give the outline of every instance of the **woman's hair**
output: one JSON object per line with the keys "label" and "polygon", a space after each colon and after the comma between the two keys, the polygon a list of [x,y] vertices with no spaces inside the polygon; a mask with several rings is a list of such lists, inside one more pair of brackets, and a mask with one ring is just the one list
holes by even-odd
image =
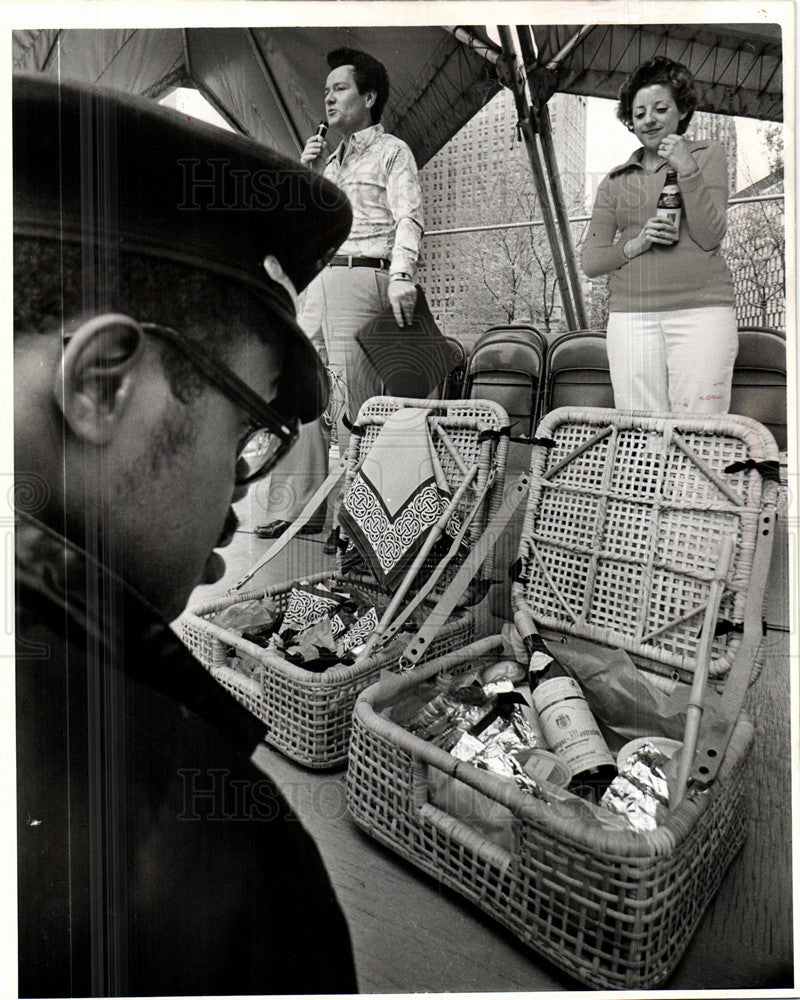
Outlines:
{"label": "woman's hair", "polygon": [[694,78],[686,66],[664,56],[656,56],[638,66],[625,81],[619,91],[619,102],[616,112],[618,118],[631,132],[633,128],[632,112],[635,95],[643,88],[659,84],[669,88],[679,112],[682,116],[677,129],[678,134],[684,134],[697,106],[697,96],[694,85]]}

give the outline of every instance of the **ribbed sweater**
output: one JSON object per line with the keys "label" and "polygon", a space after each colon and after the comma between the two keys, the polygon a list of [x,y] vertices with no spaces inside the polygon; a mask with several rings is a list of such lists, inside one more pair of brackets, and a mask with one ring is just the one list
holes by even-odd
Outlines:
{"label": "ribbed sweater", "polygon": [[668,167],[665,161],[653,173],[644,169],[640,161],[642,149],[635,151],[627,162],[611,170],[599,186],[582,255],[583,270],[589,278],[610,272],[610,312],[653,312],[735,304],[731,275],[720,252],[720,244],[725,234],[728,191],[726,155],[722,145],[713,141],[695,141],[688,145],[699,167],[694,173],[676,178],[684,202],[679,240],[671,246],[652,245],[649,250],[630,260],[624,256],[623,248],[628,240],[638,236],[647,220],[656,215],[657,202],[665,183]]}

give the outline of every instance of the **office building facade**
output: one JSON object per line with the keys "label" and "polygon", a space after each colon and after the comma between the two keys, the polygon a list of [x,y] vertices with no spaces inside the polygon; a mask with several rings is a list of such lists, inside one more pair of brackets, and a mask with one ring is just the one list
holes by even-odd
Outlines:
{"label": "office building facade", "polygon": [[[511,92],[503,89],[421,170],[427,236],[423,244],[424,266],[419,273],[433,312],[445,333],[469,341],[493,323],[529,321],[535,325],[556,328],[561,321],[561,312],[546,234],[542,226],[437,236],[430,231],[472,226],[493,226],[541,218],[525,146],[518,131],[516,110]],[[583,211],[586,161],[586,98],[557,93],[549,103],[557,159],[568,212]]]}

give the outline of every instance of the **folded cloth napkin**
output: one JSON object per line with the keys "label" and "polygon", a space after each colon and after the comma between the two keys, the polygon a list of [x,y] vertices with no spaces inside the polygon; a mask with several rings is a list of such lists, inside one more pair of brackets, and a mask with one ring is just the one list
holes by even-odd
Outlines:
{"label": "folded cloth napkin", "polygon": [[298,632],[318,622],[340,607],[346,599],[347,595],[338,594],[321,585],[314,587],[302,585],[291,589],[289,599],[282,623],[282,629],[290,628]]}
{"label": "folded cloth napkin", "polygon": [[430,436],[427,421],[429,410],[409,407],[398,410],[389,416],[345,495],[340,512],[340,524],[383,587],[388,589],[402,577],[450,500],[450,491]]}
{"label": "folded cloth napkin", "polygon": [[337,639],[337,651],[343,653],[364,643],[368,637],[378,625],[378,617],[375,608],[370,608],[367,612],[353,622],[344,634],[339,637],[334,633]]}

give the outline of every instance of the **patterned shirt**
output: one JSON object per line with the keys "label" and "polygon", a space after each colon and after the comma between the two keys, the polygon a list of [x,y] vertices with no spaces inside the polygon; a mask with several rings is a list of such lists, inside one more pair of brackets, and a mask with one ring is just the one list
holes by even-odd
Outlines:
{"label": "patterned shirt", "polygon": [[406,272],[414,277],[423,233],[422,198],[417,169],[411,150],[402,140],[385,132],[383,125],[377,124],[353,134],[346,145],[343,141],[325,163],[324,176],[341,188],[349,198],[353,211],[353,223],[349,236],[338,250],[339,254],[390,259],[390,273]]}

